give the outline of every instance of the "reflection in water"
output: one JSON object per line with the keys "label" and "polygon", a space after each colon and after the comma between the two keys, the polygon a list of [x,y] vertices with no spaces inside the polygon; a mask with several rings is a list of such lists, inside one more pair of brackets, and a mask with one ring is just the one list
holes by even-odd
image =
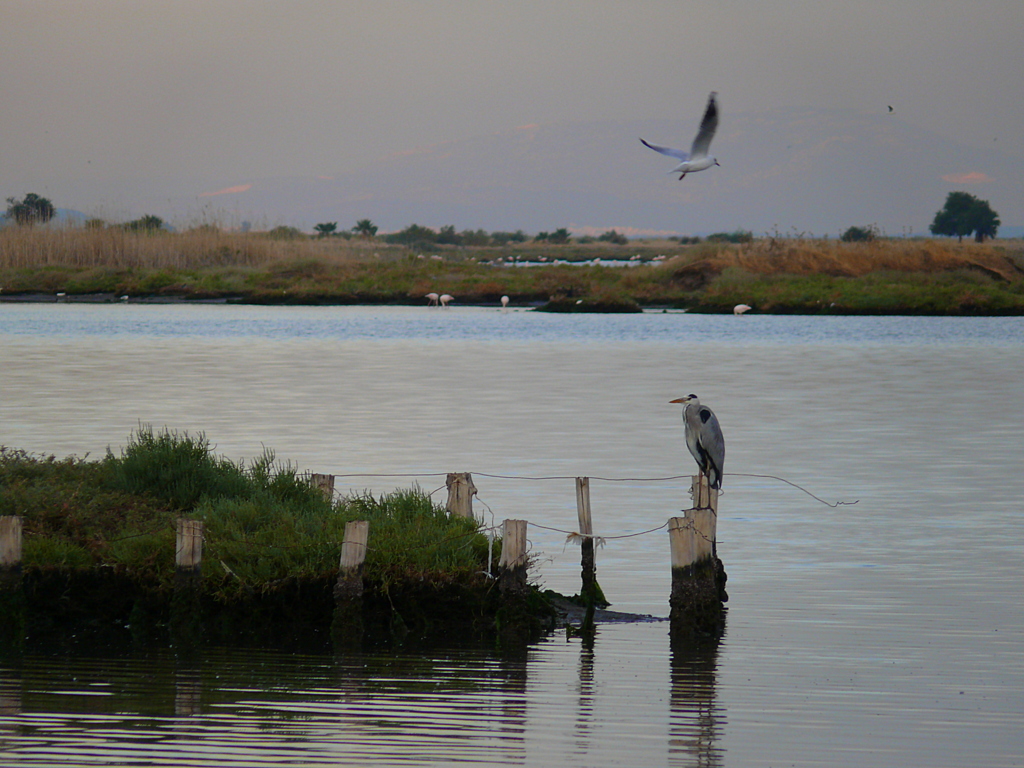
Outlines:
{"label": "reflection in water", "polygon": [[575,728],[579,753],[585,753],[589,743],[589,736],[593,720],[595,687],[594,682],[594,646],[595,638],[593,634],[587,632],[582,639],[578,667],[578,692],[577,715]]}
{"label": "reflection in water", "polygon": [[217,648],[184,662],[163,651],[122,658],[26,656],[16,662],[0,661],[0,766],[125,764],[206,768],[260,764],[359,765],[430,764],[564,766],[641,765],[718,766],[721,712],[714,695],[716,649],[704,647],[674,656],[669,680],[667,624],[663,624],[601,626],[595,640],[579,644],[560,633],[530,648],[526,657],[511,658],[480,650],[436,651],[424,654],[355,654],[337,657]]}
{"label": "reflection in water", "polygon": [[525,660],[501,660],[473,652],[423,657],[357,655],[340,659],[285,654],[217,651],[182,667],[169,652],[126,659],[26,657],[20,667],[0,667],[0,734],[0,765],[120,763],[129,759],[139,765],[250,765],[254,762],[363,765],[404,754],[426,763],[439,758],[472,762],[483,758],[500,763],[522,762],[527,709]]}
{"label": "reflection in water", "polygon": [[721,638],[707,638],[673,643],[671,659],[670,730],[669,753],[671,765],[706,768],[722,766],[723,751],[719,745],[725,717],[721,707],[716,701],[715,691],[718,654]]}
{"label": "reflection in water", "polygon": [[174,713],[176,717],[191,717],[201,713],[201,704],[202,684],[200,671],[196,668],[190,666],[176,670],[175,681]]}
{"label": "reflection in water", "polygon": [[[497,476],[664,477],[691,465],[667,400],[692,390],[713,403],[729,442],[731,472],[785,476],[830,500],[858,498],[858,506],[828,509],[775,482],[727,473],[717,544],[730,575],[730,631],[717,654],[669,654],[667,625],[602,626],[592,650],[558,636],[531,648],[524,662],[481,654],[328,658],[211,652],[192,671],[158,656],[112,662],[30,657],[12,668],[0,663],[2,766],[123,763],[158,765],[438,763],[440,753],[467,764],[634,765],[744,765],[975,767],[1019,765],[1024,743],[1019,725],[1024,675],[1024,606],[1019,599],[1024,487],[1024,408],[1024,318],[886,318],[657,316],[579,317],[519,313],[333,308],[0,307],[0,444],[63,457],[114,451],[140,422],[207,433],[219,453],[236,460],[260,455],[265,444],[303,470],[363,474],[338,490],[388,492],[400,482],[373,473],[473,471],[492,514],[570,528],[576,519],[575,497],[539,483]],[[602,557],[602,587],[619,610],[665,615],[670,585],[667,542],[662,532],[611,542]],[[685,491],[670,483],[604,482],[593,487],[597,533],[613,535],[652,529],[679,513]],[[537,528],[530,533],[544,585],[570,595],[579,589],[579,558],[565,553],[564,536]]]}

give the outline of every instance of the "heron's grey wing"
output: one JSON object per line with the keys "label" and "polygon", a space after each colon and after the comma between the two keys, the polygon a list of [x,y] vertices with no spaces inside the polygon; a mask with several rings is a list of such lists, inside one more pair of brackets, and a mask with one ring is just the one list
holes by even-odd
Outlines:
{"label": "heron's grey wing", "polygon": [[706,109],[697,135],[693,143],[690,154],[694,159],[706,157],[718,124],[718,109],[716,99],[716,92],[711,92]]}
{"label": "heron's grey wing", "polygon": [[717,417],[708,407],[700,406],[699,417],[702,423],[700,430],[700,445],[709,460],[714,471],[714,475],[709,475],[709,482],[715,487],[720,487],[724,464],[725,451],[724,438]]}
{"label": "heron's grey wing", "polygon": [[677,158],[684,161],[689,158],[689,154],[682,150],[656,145],[649,143],[641,138],[640,141],[649,148],[663,154]]}

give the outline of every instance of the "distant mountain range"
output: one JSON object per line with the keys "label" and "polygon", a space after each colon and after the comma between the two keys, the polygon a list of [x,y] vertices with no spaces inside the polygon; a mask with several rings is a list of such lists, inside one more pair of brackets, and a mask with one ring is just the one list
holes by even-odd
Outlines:
{"label": "distant mountain range", "polygon": [[575,232],[600,232],[613,228],[633,234],[699,234],[746,229],[758,235],[770,232],[838,235],[850,226],[876,225],[889,235],[923,234],[950,190],[962,189],[990,202],[1004,223],[999,235],[1024,230],[1024,160],[987,148],[962,145],[903,122],[895,114],[803,109],[723,115],[712,149],[722,165],[680,180],[666,173],[674,162],[642,146],[638,138],[687,149],[697,125],[694,120],[633,120],[520,127],[492,134],[400,151],[352,171],[325,176],[204,180],[207,188],[184,193],[140,186],[126,194],[135,216],[150,212],[169,220],[183,211],[199,211],[215,220],[287,223],[310,231],[315,223],[333,221],[346,229],[362,218],[371,218],[385,232],[414,223],[436,227],[451,224],[460,229],[540,231],[568,227]]}

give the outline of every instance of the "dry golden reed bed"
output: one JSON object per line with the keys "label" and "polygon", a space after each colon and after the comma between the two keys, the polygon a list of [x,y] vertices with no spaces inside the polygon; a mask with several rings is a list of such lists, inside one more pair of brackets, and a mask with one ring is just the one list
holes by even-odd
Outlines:
{"label": "dry golden reed bed", "polygon": [[874,272],[943,272],[961,269],[977,269],[997,279],[1012,282],[1024,276],[1020,259],[1008,254],[1002,246],[934,240],[877,240],[869,242],[846,243],[834,240],[817,240],[765,238],[748,244],[720,249],[705,258],[694,259],[683,254],[665,266],[689,272],[720,273],[731,267],[759,275],[825,275],[837,277],[858,277]]}
{"label": "dry golden reed bed", "polygon": [[[329,265],[351,265],[379,256],[403,256],[410,252],[402,246],[387,245],[380,239],[309,238],[277,239],[260,232],[236,233],[205,226],[179,233],[165,232],[148,233],[128,232],[118,227],[95,228],[7,227],[0,230],[0,269],[17,269],[47,267],[189,270],[230,266],[256,267],[297,260],[317,260]],[[600,243],[568,246],[532,243],[501,247],[452,249],[437,245],[431,249],[461,260],[470,254],[483,256],[511,251],[529,258],[533,255],[556,257],[571,249],[577,257],[581,251],[626,255],[640,249],[669,256],[668,269],[720,273],[731,266],[756,275],[824,275],[854,277],[880,271],[907,272],[938,272],[966,268],[979,269],[1000,280],[1014,281],[1022,276],[1022,248],[1018,242],[1009,246],[932,240],[879,240],[846,244],[837,240],[765,238],[741,245],[716,244],[684,245],[670,241],[648,241],[621,246]]]}
{"label": "dry golden reed bed", "polygon": [[328,262],[351,262],[366,258],[374,248],[374,243],[356,239],[275,239],[264,233],[232,233],[204,227],[179,233],[165,232],[145,233],[127,232],[119,227],[85,228],[13,227],[0,228],[0,268],[62,267],[85,268],[102,267],[118,269],[169,269],[178,270],[230,266],[257,266],[298,259],[319,259]]}

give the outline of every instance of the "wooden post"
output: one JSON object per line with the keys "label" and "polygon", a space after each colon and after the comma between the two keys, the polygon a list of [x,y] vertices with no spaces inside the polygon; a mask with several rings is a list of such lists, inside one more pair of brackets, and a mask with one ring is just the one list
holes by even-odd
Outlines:
{"label": "wooden post", "polygon": [[517,593],[525,593],[526,588],[527,556],[526,552],[527,542],[527,521],[523,520],[505,519],[503,523],[502,549],[499,561],[499,585],[502,592]]}
{"label": "wooden post", "polygon": [[0,618],[0,650],[17,652],[23,649],[25,630],[25,600],[23,587],[21,562],[22,553],[23,522],[21,516],[0,516]]}
{"label": "wooden post", "polygon": [[502,605],[498,615],[499,635],[498,644],[508,650],[522,650],[535,635],[535,629],[528,605],[529,588],[527,584],[527,520],[505,519],[503,523],[502,546],[498,570],[498,584]]}
{"label": "wooden post", "polygon": [[579,532],[583,537],[582,542],[583,557],[582,558],[584,591],[593,584],[595,576],[593,529],[588,477],[576,477],[576,492]]}
{"label": "wooden post", "polygon": [[20,516],[6,515],[8,516],[0,516],[0,569],[20,569],[21,564],[23,520]]}
{"label": "wooden post", "polygon": [[172,644],[182,650],[189,651],[197,648],[201,640],[202,631],[201,618],[201,568],[203,545],[203,525],[201,521],[182,517],[176,520],[175,577],[175,586],[171,604],[170,625]]}
{"label": "wooden post", "polygon": [[707,477],[702,472],[697,475],[692,476],[692,482],[690,491],[693,502],[693,507],[698,509],[705,508],[711,508],[717,515],[718,505],[718,500],[719,490],[710,487]]}
{"label": "wooden post", "polygon": [[724,629],[725,573],[713,550],[716,516],[710,508],[686,510],[683,517],[673,517],[669,521],[672,575],[670,627],[673,642],[687,641],[699,636],[716,636]]}
{"label": "wooden post", "polygon": [[594,613],[597,594],[595,552],[588,477],[577,477],[575,481],[579,531],[583,537],[581,541],[581,578],[582,582],[580,595],[586,607],[586,612],[581,627],[581,631],[594,632]]}
{"label": "wooden post", "polygon": [[203,541],[203,525],[201,521],[178,517],[176,529],[176,566],[179,572],[183,571],[196,577],[200,575],[201,568]]}
{"label": "wooden post", "polygon": [[695,532],[691,520],[686,516],[670,518],[668,528],[670,543],[671,566],[673,574],[679,569],[689,567],[696,559],[696,549]]}
{"label": "wooden post", "polygon": [[346,524],[340,560],[341,578],[350,579],[361,575],[367,549],[369,525],[368,521],[351,521]]}
{"label": "wooden post", "polygon": [[471,473],[448,473],[446,483],[449,495],[446,508],[450,514],[465,517],[473,517],[472,498],[478,492],[471,478]]}
{"label": "wooden post", "polygon": [[362,641],[364,629],[363,620],[363,582],[362,574],[367,550],[369,526],[369,521],[351,521],[346,524],[341,551],[338,579],[334,588],[335,606],[331,631],[335,645],[340,649],[359,645]]}
{"label": "wooden post", "polygon": [[333,500],[335,484],[335,475],[312,473],[310,476],[310,483],[321,490],[329,500]]}
{"label": "wooden post", "polygon": [[713,558],[715,554],[715,544],[717,516],[710,507],[688,510],[688,516],[692,521],[695,545],[695,561],[699,562],[706,558]]}

